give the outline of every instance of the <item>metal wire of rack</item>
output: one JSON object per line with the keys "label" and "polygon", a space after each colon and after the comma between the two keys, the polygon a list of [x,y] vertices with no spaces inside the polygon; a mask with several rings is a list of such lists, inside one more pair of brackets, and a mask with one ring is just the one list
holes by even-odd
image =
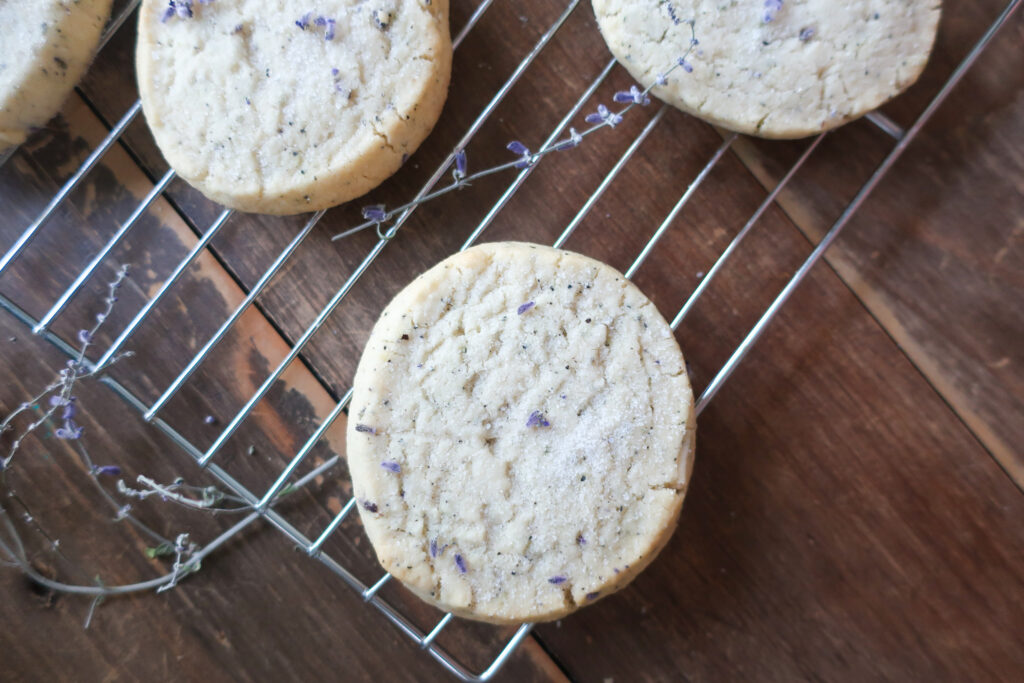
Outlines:
{"label": "metal wire of rack", "polygon": [[[531,630],[531,624],[521,624],[481,672],[474,673],[434,641],[455,617],[448,612],[428,630],[420,630],[408,617],[378,594],[391,578],[390,573],[367,585],[322,548],[356,506],[352,497],[314,539],[306,536],[274,509],[275,500],[295,474],[296,470],[347,406],[352,393],[350,388],[294,455],[267,490],[257,495],[212,460],[234,433],[369,268],[414,211],[415,206],[403,212],[291,346],[287,354],[206,449],[200,449],[157,414],[203,363],[211,352],[281,270],[326,212],[315,212],[248,291],[241,302],[151,406],[106,373],[99,380],[139,412],[230,491],[252,505],[254,510],[205,546],[196,557],[203,557],[258,520],[266,520],[310,557],[319,560],[453,675],[466,682],[492,679]],[[909,128],[905,130],[879,111],[866,117],[896,143],[710,381],[697,400],[696,413],[701,413],[760,337],[777,312],[795,290],[1000,29],[1019,8],[1022,0],[1010,0]],[[44,315],[37,320],[2,293],[0,307],[71,357],[77,350],[48,328],[175,177],[174,170],[168,170]],[[0,276],[31,243],[70,194],[120,138],[142,109],[137,100],[0,259]],[[825,132],[812,140],[733,238],[670,321],[675,331],[750,231],[824,139]],[[104,369],[234,213],[226,208],[201,235],[193,247],[97,361],[84,361],[89,371]],[[570,0],[464,132],[455,148],[463,150],[582,2]],[[624,273],[631,279],[737,137],[729,133],[693,179]],[[563,245],[667,113],[663,104],[613,165],[554,242],[555,248]],[[522,168],[461,246],[463,250],[474,244],[535,170],[535,164]],[[546,137],[542,150],[555,143],[617,65],[611,59]],[[494,2],[482,0],[452,41],[456,49]],[[415,198],[425,196],[447,174],[454,161],[454,150],[436,169]],[[104,45],[136,9],[139,0],[130,0],[109,24],[103,38]],[[300,488],[339,462],[337,455],[290,484]],[[0,159],[0,167],[9,158],[12,151]]]}

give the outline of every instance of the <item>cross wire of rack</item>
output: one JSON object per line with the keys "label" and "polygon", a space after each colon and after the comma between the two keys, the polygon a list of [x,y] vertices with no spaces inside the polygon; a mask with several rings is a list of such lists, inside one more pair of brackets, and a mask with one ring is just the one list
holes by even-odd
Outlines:
{"label": "cross wire of rack", "polygon": [[[322,549],[324,544],[356,506],[351,497],[316,538],[308,538],[273,509],[275,500],[301,463],[348,404],[353,391],[348,390],[262,495],[252,492],[211,460],[346,296],[414,211],[415,205],[401,214],[294,343],[293,347],[204,452],[155,415],[195,371],[296,250],[326,211],[316,212],[272,263],[228,318],[152,405],[147,405],[112,377],[101,372],[233,214],[232,209],[223,210],[180,263],[97,361],[85,361],[87,371],[100,371],[100,381],[131,405],[233,493],[252,505],[254,510],[199,551],[204,556],[259,519],[269,522],[309,555],[323,563],[452,674],[466,682],[492,679],[532,628],[522,623],[482,672],[474,673],[434,642],[454,616],[449,612],[425,633],[377,593],[392,577],[387,573],[368,586]],[[895,141],[888,153],[703,390],[695,409],[700,414],[766,329],[768,324],[940,105],[1024,0],[1010,0],[908,129],[904,129],[880,112],[871,112],[866,118]],[[45,314],[38,321],[2,294],[0,306],[69,356],[76,356],[76,348],[48,330],[50,325],[173,179],[174,170],[166,171],[120,227]],[[24,250],[61,204],[138,116],[142,105],[137,100],[0,259],[0,276]],[[674,316],[670,327],[677,328],[744,238],[826,136],[824,132],[812,140],[729,243]],[[580,4],[582,0],[572,0],[541,36],[465,131],[455,148],[463,150]],[[631,279],[738,135],[728,134],[684,191],[624,274]],[[665,115],[668,105],[662,105],[599,183],[552,246],[562,246]],[[460,248],[471,247],[535,169],[536,163],[521,169]],[[554,144],[616,66],[612,59],[548,135],[542,150]],[[452,41],[456,49],[495,0],[482,0]],[[453,150],[437,168],[415,198],[423,198],[446,175],[456,158]],[[109,22],[101,43],[101,48],[135,10],[139,0],[132,0]],[[291,484],[300,487],[338,462],[335,456]],[[0,159],[0,166],[10,157],[10,152]]]}

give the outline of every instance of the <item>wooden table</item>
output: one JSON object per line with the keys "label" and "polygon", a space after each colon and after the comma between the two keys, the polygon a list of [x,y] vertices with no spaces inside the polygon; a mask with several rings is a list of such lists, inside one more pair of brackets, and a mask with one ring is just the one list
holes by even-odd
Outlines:
{"label": "wooden table", "polygon": [[[1021,67],[1024,15],[1017,14],[935,115],[701,416],[697,465],[678,532],[657,561],[631,587],[564,621],[536,627],[500,674],[501,680],[1021,680],[1024,675],[1024,305],[1024,71]],[[173,591],[108,600],[83,629],[90,600],[51,593],[9,569],[0,570],[3,680],[450,680],[441,668],[321,564],[302,555],[269,526],[256,522]],[[329,212],[198,373],[160,414],[187,438],[205,448],[278,363],[377,240],[371,231],[332,244],[330,236],[359,221],[359,207],[378,202],[394,206],[413,195],[565,5],[564,1],[495,2],[457,51],[449,103],[434,134],[398,175],[365,199]],[[380,307],[413,275],[458,247],[512,179],[499,175],[418,209],[215,460],[248,488],[263,491],[348,388],[360,348]],[[895,142],[863,120],[828,136],[767,212],[677,331],[698,389],[703,388]],[[39,572],[71,582],[131,582],[167,572],[167,560],[146,558],[147,538],[111,518],[67,444],[44,435],[28,440],[7,480],[33,514],[28,524],[11,498],[2,502],[19,520]],[[151,404],[239,302],[306,219],[235,215],[125,347],[136,352],[110,373]],[[38,319],[167,169],[139,117],[0,280],[0,292]],[[807,143],[738,139],[668,229],[634,279],[670,317]],[[0,248],[6,249],[134,100],[130,25],[113,39],[60,115],[0,169]],[[721,142],[723,134],[677,111],[668,111],[566,245],[626,269]],[[536,147],[610,60],[586,2],[576,9],[467,148],[472,169],[504,160],[509,139]],[[52,328],[68,339],[98,310],[104,284],[119,263],[132,263],[134,273],[97,346],[109,344],[220,212],[181,181],[173,181]],[[657,110],[657,103],[580,148],[544,160],[482,237],[552,242]],[[164,481],[212,482],[183,452],[102,386],[81,386],[85,442],[96,461]],[[1003,6],[1003,0],[946,3],[938,45],[921,83],[883,109],[898,125],[909,126]],[[45,383],[64,358],[7,313],[0,312],[0,412],[6,413]],[[349,497],[343,463],[276,508],[305,535],[317,536]],[[161,533],[208,540],[235,521],[148,501],[134,510]],[[456,622],[438,641],[471,667],[485,666],[510,631]],[[324,546],[366,583],[381,574],[354,518]],[[305,470],[343,452],[343,415],[312,452]],[[424,629],[440,617],[389,584],[383,592]],[[617,67],[584,112],[630,82]],[[476,3],[454,0],[451,26],[464,26]],[[56,553],[37,529],[61,541]]]}

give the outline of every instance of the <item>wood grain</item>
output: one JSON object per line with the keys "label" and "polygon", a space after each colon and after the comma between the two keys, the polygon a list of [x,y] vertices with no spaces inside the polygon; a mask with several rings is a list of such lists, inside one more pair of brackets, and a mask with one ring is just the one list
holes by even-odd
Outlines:
{"label": "wood grain", "polygon": [[[979,443],[977,424],[1000,424],[1013,408],[975,401],[975,423],[906,344],[933,340],[934,330],[901,337],[854,276],[886,281],[921,310],[937,299],[932,261],[903,249],[900,278],[864,259],[842,266],[846,240],[831,254],[834,271],[819,267],[701,419],[698,465],[679,533],[637,584],[570,619],[536,629],[502,674],[503,680],[825,679],[1018,680],[1024,672],[1021,562],[1024,558],[1021,494]],[[88,604],[61,596],[51,607],[13,571],[0,573],[6,591],[0,615],[17,628],[0,635],[12,679],[317,679],[446,680],[441,670],[319,564],[293,553],[275,531],[255,526],[174,592],[107,603],[88,632],[79,626]],[[163,416],[198,446],[208,445],[366,256],[376,239],[370,232],[334,243],[329,236],[357,222],[364,203],[395,205],[413,196],[566,3],[550,0],[494,4],[456,54],[451,94],[438,128],[398,174],[364,199],[330,212]],[[417,210],[217,459],[250,488],[262,491],[348,387],[363,343],[381,307],[412,276],[459,247],[512,178],[497,175]],[[810,242],[891,144],[865,122],[835,132],[710,288],[678,332],[698,389],[707,382],[810,249]],[[114,373],[147,401],[154,400],[306,220],[237,214],[131,341],[136,354]],[[1,291],[38,316],[167,167],[139,120],[0,284]],[[670,318],[801,145],[741,140],[712,173],[638,272],[635,280]],[[567,244],[625,270],[721,142],[716,130],[671,110]],[[10,244],[102,133],[134,100],[130,26],[101,55],[75,99],[0,172],[0,245]],[[535,149],[610,58],[584,2],[475,136],[467,151],[472,169],[508,159],[505,143],[516,138]],[[18,486],[76,561],[123,581],[159,570],[142,556],[142,540],[108,520],[60,443],[29,442]],[[546,158],[482,238],[553,241],[656,110],[651,106],[576,150]],[[220,209],[177,180],[55,328],[68,338],[88,319],[113,264],[131,261],[137,271],[110,325],[119,330],[219,213]],[[953,108],[922,143],[935,151],[957,130],[958,150],[988,150],[963,167],[952,185],[966,189],[1020,169],[1010,144],[1020,117],[996,116],[996,133],[981,147],[987,129],[965,122],[1001,108],[997,74],[1015,84],[1013,36],[992,47],[997,75],[983,76],[975,108]],[[204,477],[166,440],[118,403],[86,423],[91,447],[135,475]],[[925,171],[927,158],[897,167],[891,200],[874,199],[850,233],[895,224],[893,240],[936,229],[949,240],[955,226],[900,202],[901,194],[923,200],[950,177]],[[937,55],[921,86],[886,109],[905,124],[984,26],[997,2],[949,10]],[[57,356],[0,314],[0,340],[17,336],[0,357],[0,405],[13,405],[45,379]],[[318,534],[347,497],[348,486],[343,465],[281,508],[305,534]],[[444,632],[440,643],[474,665],[484,665],[507,632],[459,622]],[[367,582],[380,573],[354,519],[332,538],[327,549]],[[186,527],[208,539],[231,520],[171,512],[156,504],[142,511],[167,534]],[[1002,235],[1004,215],[961,190],[942,203],[942,214],[975,215],[982,232]],[[939,340],[960,368],[954,376],[982,378],[968,334],[957,330]],[[1014,307],[1014,272],[980,258],[976,271],[998,284],[985,306]],[[423,627],[439,617],[390,584],[383,592]],[[584,112],[628,85],[628,76],[617,67]],[[962,268],[945,270],[948,287],[978,291]],[[313,464],[342,451],[336,437],[313,450]],[[455,1],[452,27],[464,25],[475,4]],[[38,561],[69,579],[73,569],[43,553]],[[83,404],[106,406],[109,393],[83,389]],[[1017,324],[1012,321],[992,347],[1004,350]],[[957,253],[978,253],[961,239]]]}
{"label": "wood grain", "polygon": [[[96,650],[103,640],[137,633],[136,653],[120,672],[128,677],[169,679],[168,657],[148,661],[156,652],[191,652],[198,642],[219,642],[225,649],[197,662],[187,677],[235,678],[229,652],[254,667],[237,675],[244,679],[266,675],[311,677],[327,665],[330,648],[309,638],[313,633],[351,640],[354,651],[377,648],[377,654],[351,673],[357,679],[419,678],[414,669],[389,673],[396,652],[418,660],[424,655],[319,563],[293,553],[274,531],[244,534],[240,554],[222,566],[215,555],[201,574],[177,591],[194,612],[176,611],[182,624],[200,620],[191,637],[162,635],[162,621],[176,614],[165,607],[155,611],[136,598],[135,619],[104,630],[99,620],[90,631],[68,639],[69,647],[48,661],[51,666],[103,672],[113,651]],[[41,561],[61,579],[89,583],[95,571],[109,584],[148,579],[167,565],[144,560],[144,538],[110,527],[112,514],[88,488],[89,481],[73,463],[65,444],[52,438],[26,442],[26,452],[52,453],[40,466],[19,469],[17,489],[45,530],[59,540],[72,563]],[[115,147],[3,280],[19,305],[38,317],[72,277],[113,226],[147,190],[146,179],[123,150]],[[136,353],[120,363],[112,373],[150,402],[244,295],[211,254],[204,254],[127,347]],[[164,416],[196,444],[205,445],[286,351],[285,341],[255,308],[243,316],[205,370],[167,409]],[[256,493],[264,490],[332,407],[335,401],[300,362],[289,367],[219,462]],[[118,261],[136,264],[108,325],[119,331],[197,238],[171,207],[160,200],[55,329],[69,339],[96,313],[103,284]],[[4,170],[11,220],[4,225],[4,238],[9,244],[103,132],[98,122],[80,100],[65,107],[69,128],[50,137],[42,148],[26,147]],[[118,463],[130,483],[137,473],[168,483],[180,475],[197,484],[216,483],[200,474],[179,449],[119,403],[115,414],[86,426],[93,451],[118,454],[100,464]],[[19,374],[44,347],[6,316],[3,339],[18,338],[4,355],[4,414],[45,382],[44,368],[61,366],[52,353],[23,377]],[[316,481],[314,489],[281,506],[282,512],[308,535],[318,535],[351,493],[343,464]],[[472,667],[484,668],[512,631],[455,625],[438,642]],[[324,549],[368,583],[381,574],[357,523],[347,523]],[[234,521],[166,513],[166,506],[144,505],[145,514],[169,537],[189,528],[197,541],[211,538]],[[535,680],[557,680],[561,675],[532,640],[515,656],[508,675]],[[344,416],[310,457],[313,466],[342,451]],[[79,631],[88,603],[59,597],[64,629]],[[14,573],[4,576],[20,597],[6,608],[25,610],[34,598],[30,585]],[[204,617],[193,610],[210,604],[245,605],[246,617]],[[416,604],[402,608],[424,629],[441,615]],[[108,405],[110,394],[100,388],[80,396],[83,407]],[[49,645],[36,631],[34,646],[23,650],[26,665]],[[400,605],[415,599],[394,591],[387,597]],[[96,339],[101,348],[112,340],[106,328]],[[38,630],[56,630],[50,619],[39,619]],[[267,639],[278,644],[274,653],[265,650]],[[300,625],[307,635],[298,640],[293,629]],[[205,415],[215,416],[215,425],[206,425]],[[85,225],[95,230],[77,236]],[[157,358],[159,370],[147,368]]]}
{"label": "wood grain", "polygon": [[[871,197],[827,256],[829,263],[1019,486],[1024,487],[1024,419],[1024,307],[1007,303],[1024,297],[1024,183],[1024,160],[1017,143],[1024,135],[1024,80],[1018,48],[1024,38],[1024,16],[1018,13],[913,143],[893,174]],[[781,206],[806,235],[817,241],[894,142],[867,124],[859,124],[850,135],[833,136],[780,197]],[[918,86],[885,110],[901,124],[908,126],[1005,4],[998,1],[950,4],[945,8],[936,53]],[[794,150],[780,156],[772,146],[745,140],[736,150],[765,186],[776,184]]]}

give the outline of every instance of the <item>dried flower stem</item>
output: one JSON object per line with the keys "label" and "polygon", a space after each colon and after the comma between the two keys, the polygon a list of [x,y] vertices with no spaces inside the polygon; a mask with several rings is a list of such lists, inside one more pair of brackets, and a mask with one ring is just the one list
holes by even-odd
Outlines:
{"label": "dried flower stem", "polygon": [[[133,489],[126,485],[122,479],[117,482],[117,491],[127,497],[143,500],[155,495],[166,501],[174,502],[188,508],[218,512],[241,512],[251,510],[252,506],[242,499],[222,492],[214,486],[203,487],[186,486],[181,478],[170,484],[163,485],[144,475],[138,475],[137,481],[144,489]],[[225,499],[240,504],[235,507],[224,507],[216,505]],[[198,493],[200,497],[196,498],[183,494],[181,490]]]}
{"label": "dried flower stem", "polygon": [[656,85],[664,85],[670,75],[680,68],[687,73],[693,69],[687,60],[698,42],[695,36],[694,20],[685,22],[690,26],[691,38],[689,46],[685,53],[663,73],[658,75],[655,83],[642,90],[633,85],[631,90],[616,93],[615,102],[629,102],[618,111],[612,111],[602,104],[598,105],[598,111],[585,117],[587,122],[594,124],[580,132],[571,127],[569,136],[546,145],[534,152],[517,140],[508,145],[509,150],[519,155],[518,159],[470,174],[465,173],[465,150],[457,150],[449,162],[454,161],[456,165],[452,182],[419,198],[389,210],[380,205],[363,208],[363,217],[369,219],[350,229],[333,236],[332,241],[340,240],[374,226],[379,239],[386,240],[393,238],[396,232],[396,226],[384,231],[384,226],[400,215],[417,206],[469,185],[476,180],[511,169],[520,169],[535,165],[548,154],[577,147],[584,139],[605,128],[612,128],[619,124],[625,115],[636,106],[645,106],[650,102],[649,94]]}
{"label": "dried flower stem", "polygon": [[[176,564],[180,564],[176,570],[163,576],[146,581],[130,584],[109,586],[100,584],[96,585],[75,585],[52,580],[38,573],[29,563],[20,540],[7,515],[2,515],[17,547],[13,547],[4,540],[0,538],[0,548],[32,581],[52,590],[70,594],[98,596],[113,596],[157,589],[194,571],[203,559],[236,534],[240,529],[258,518],[258,513],[254,512],[234,525],[204,547],[193,552],[187,560]],[[5,512],[0,507],[0,513]]]}
{"label": "dried flower stem", "polygon": [[[49,396],[49,405],[39,418],[32,421],[14,441],[7,457],[0,461],[0,480],[7,488],[6,496],[22,508],[22,520],[30,525],[48,542],[48,546],[77,571],[86,574],[61,552],[59,540],[52,537],[40,526],[22,499],[8,485],[7,476],[12,459],[25,437],[43,425],[48,425],[59,438],[71,442],[79,460],[101,496],[115,511],[114,521],[127,521],[159,544],[146,550],[151,558],[164,554],[175,554],[172,571],[160,577],[139,583],[107,586],[96,576],[94,585],[76,585],[49,579],[34,569],[9,511],[0,506],[0,513],[10,541],[0,538],[0,553],[8,558],[4,563],[16,567],[37,584],[55,591],[94,596],[84,622],[87,629],[103,597],[154,589],[166,590],[178,584],[181,579],[199,569],[201,559],[259,516],[252,504],[240,497],[224,493],[214,487],[189,486],[179,479],[169,485],[162,485],[148,477],[139,476],[137,480],[145,490],[130,489],[119,479],[117,488],[127,497],[144,499],[153,495],[191,508],[214,512],[247,512],[251,513],[203,548],[189,541],[188,534],[179,534],[173,542],[131,515],[131,505],[117,501],[100,482],[100,476],[120,473],[120,468],[112,465],[96,466],[80,438],[82,429],[73,422],[75,407],[74,387],[80,379],[96,374],[86,361],[86,353],[96,334],[109,316],[117,299],[117,293],[128,273],[126,265],[109,284],[104,309],[97,315],[93,327],[78,332],[79,352],[59,373],[57,378],[29,401],[23,403],[0,423],[0,433],[7,430],[18,415],[30,409],[39,410],[39,403]],[[335,456],[278,493],[276,500],[295,492],[338,462],[339,458]],[[63,427],[54,425],[57,409],[62,409]],[[235,503],[234,507],[217,506],[224,501]],[[117,355],[117,359],[127,356],[127,352]]]}
{"label": "dried flower stem", "polygon": [[0,434],[4,433],[9,427],[14,418],[23,412],[31,409],[41,401],[53,391],[62,386],[62,381],[55,381],[49,385],[38,394],[27,401],[22,403],[4,419],[0,423]]}
{"label": "dried flower stem", "polygon": [[[89,370],[85,361],[86,353],[97,333],[110,314],[117,299],[117,293],[130,271],[126,264],[119,268],[113,281],[108,284],[107,295],[104,300],[105,307],[96,317],[92,328],[80,330],[78,334],[79,350],[75,359],[68,361],[65,367],[60,370],[56,379],[29,402],[24,402],[0,423],[0,435],[9,427],[11,422],[18,414],[36,406],[45,396],[50,396],[48,407],[41,417],[29,424],[22,433],[13,440],[7,455],[0,463],[0,472],[6,472],[15,454],[26,437],[51,419],[59,408],[62,412],[64,425],[53,432],[58,438],[74,440],[80,436],[82,430],[74,422],[75,409],[73,391],[78,380],[95,374],[96,370]],[[114,361],[126,357],[130,352],[117,355]]]}

